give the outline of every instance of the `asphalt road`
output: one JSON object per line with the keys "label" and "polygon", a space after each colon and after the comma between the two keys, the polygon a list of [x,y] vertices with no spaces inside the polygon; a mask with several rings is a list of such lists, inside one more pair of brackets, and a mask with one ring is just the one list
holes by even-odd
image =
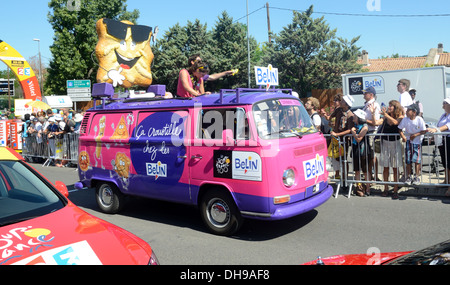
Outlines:
{"label": "asphalt road", "polygon": [[31,164],[51,181],[59,180],[67,184],[70,191],[69,199],[88,212],[130,231],[148,242],[156,253],[161,264],[172,265],[291,265],[300,264],[321,257],[339,254],[366,253],[371,250],[383,252],[417,250],[450,238],[450,198],[434,198],[401,197],[400,201],[379,196],[361,197],[339,195],[337,199],[333,197],[323,205],[312,211],[286,220],[271,222],[247,220],[239,232],[232,237],[222,237],[209,234],[202,222],[196,208],[189,206],[136,198],[130,199],[126,208],[120,214],[108,215],[99,212],[95,201],[93,189],[72,191],[74,182],[78,181],[76,169],[72,168],[42,167],[38,164]]}

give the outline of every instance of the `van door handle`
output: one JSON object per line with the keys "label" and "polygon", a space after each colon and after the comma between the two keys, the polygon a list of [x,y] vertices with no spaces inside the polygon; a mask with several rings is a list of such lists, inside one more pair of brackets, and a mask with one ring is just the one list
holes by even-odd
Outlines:
{"label": "van door handle", "polygon": [[200,155],[195,155],[191,156],[191,159],[202,159],[202,156]]}
{"label": "van door handle", "polygon": [[181,156],[177,156],[177,158],[181,159],[185,159],[188,157],[185,155]]}

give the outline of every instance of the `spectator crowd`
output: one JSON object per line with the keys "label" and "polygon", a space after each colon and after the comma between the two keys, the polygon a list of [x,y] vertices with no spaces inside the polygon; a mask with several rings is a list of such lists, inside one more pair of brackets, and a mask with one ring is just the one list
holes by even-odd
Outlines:
{"label": "spectator crowd", "polygon": [[[24,143],[24,153],[29,154],[36,154],[37,152],[41,152],[42,146],[40,146],[43,142],[47,142],[48,146],[48,157],[55,157],[56,153],[56,139],[62,139],[67,134],[75,134],[79,133],[79,129],[83,118],[83,113],[74,111],[69,109],[63,109],[59,110],[47,109],[49,110],[24,115],[22,119],[23,123],[22,128],[19,132],[22,136]],[[68,163],[64,160],[52,160],[49,164],[62,167]],[[38,158],[38,160],[42,160],[42,158]]]}
{"label": "spectator crowd", "polygon": [[[425,133],[444,132],[450,130],[450,99],[445,99],[443,103],[444,113],[436,127],[427,127],[423,119],[423,106],[416,98],[416,90],[410,87],[410,81],[406,79],[399,79],[396,90],[400,93],[399,99],[389,101],[388,106],[377,103],[376,90],[372,87],[366,88],[363,92],[365,103],[363,107],[355,110],[353,96],[337,94],[334,99],[334,106],[329,114],[317,106],[314,107],[319,110],[322,118],[329,122],[332,128],[330,135],[345,145],[344,150],[351,150],[351,154],[355,180],[360,181],[383,181],[388,182],[392,170],[394,185],[392,195],[392,199],[398,199],[398,182],[402,182],[408,185],[420,185],[422,154],[422,144]],[[439,149],[443,164],[446,169],[446,178],[445,183],[449,185],[450,171],[450,137],[445,135],[444,143],[440,142]],[[332,154],[332,165],[338,179],[348,167],[343,167],[341,164],[347,154],[340,151],[337,155]],[[370,182],[365,183],[357,183],[355,189],[355,195],[362,196],[370,195]],[[382,178],[377,177],[378,171],[378,166],[383,167]],[[389,196],[388,186],[386,183],[382,195]],[[316,126],[321,123],[316,115],[313,119]],[[404,171],[400,177],[399,169],[402,165]],[[445,195],[450,197],[450,186]],[[308,109],[310,100],[304,105]],[[361,170],[365,175],[362,179]],[[445,141],[449,137],[449,144]]]}

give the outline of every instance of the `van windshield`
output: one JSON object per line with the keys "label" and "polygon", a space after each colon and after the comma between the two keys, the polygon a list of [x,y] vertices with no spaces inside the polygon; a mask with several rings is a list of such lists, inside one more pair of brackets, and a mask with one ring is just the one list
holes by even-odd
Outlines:
{"label": "van windshield", "polygon": [[269,139],[291,137],[317,132],[316,128],[314,128],[310,117],[306,110],[299,100],[295,99],[273,99],[255,103],[253,106],[253,116],[259,137],[263,139]]}

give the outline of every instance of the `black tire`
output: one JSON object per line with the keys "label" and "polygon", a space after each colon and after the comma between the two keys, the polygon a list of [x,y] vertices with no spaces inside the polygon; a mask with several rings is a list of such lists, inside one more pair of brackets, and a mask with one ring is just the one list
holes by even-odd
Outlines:
{"label": "black tire", "polygon": [[200,206],[201,216],[210,231],[216,235],[229,236],[236,232],[242,225],[243,219],[233,199],[231,198],[230,194],[225,191],[221,191],[217,189],[212,189],[205,193],[201,201]]}
{"label": "black tire", "polygon": [[119,212],[123,208],[125,201],[125,197],[120,191],[117,186],[111,183],[106,182],[102,182],[96,185],[96,200],[99,207],[103,212],[110,214],[115,214]]}

